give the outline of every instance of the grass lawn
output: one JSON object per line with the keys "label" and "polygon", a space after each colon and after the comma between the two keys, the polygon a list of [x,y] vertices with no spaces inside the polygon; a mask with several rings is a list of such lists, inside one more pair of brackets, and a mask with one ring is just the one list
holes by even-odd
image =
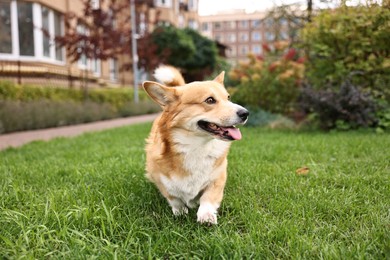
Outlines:
{"label": "grass lawn", "polygon": [[[144,140],[148,133],[150,123],[85,135],[71,139],[59,139],[49,142],[36,142],[17,149],[9,149],[0,153],[0,258],[46,258],[50,257],[74,259],[87,258],[117,258],[121,259],[138,258],[266,258],[385,259],[390,257],[390,136],[360,132],[334,133],[269,131],[253,128],[243,129],[243,140],[234,143],[229,158],[229,174],[225,196],[219,212],[219,225],[210,227],[196,223],[196,210],[191,210],[188,216],[174,218],[168,205],[152,184],[148,183],[144,177]],[[296,175],[295,170],[304,166],[310,167],[307,176]]]}

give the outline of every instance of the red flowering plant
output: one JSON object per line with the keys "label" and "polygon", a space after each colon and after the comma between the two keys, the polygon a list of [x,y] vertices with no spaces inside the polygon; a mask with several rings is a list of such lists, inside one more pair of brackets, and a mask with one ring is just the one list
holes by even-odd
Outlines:
{"label": "red flowering plant", "polygon": [[293,114],[298,96],[300,92],[301,82],[304,76],[304,57],[301,56],[299,51],[293,48],[289,48],[289,42],[285,41],[279,41],[272,44],[263,44],[263,55],[256,56],[252,54],[248,55],[248,61],[239,63],[230,73],[229,76],[238,83],[238,87],[234,93],[233,97],[236,101],[248,106],[259,108],[270,112],[277,113],[289,116]]}

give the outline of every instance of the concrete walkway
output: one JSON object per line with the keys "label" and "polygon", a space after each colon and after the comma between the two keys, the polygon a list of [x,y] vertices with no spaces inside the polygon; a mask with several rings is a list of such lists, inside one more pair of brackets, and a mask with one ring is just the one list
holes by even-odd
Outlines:
{"label": "concrete walkway", "polygon": [[101,121],[78,125],[68,126],[38,130],[29,131],[6,134],[0,135],[0,151],[9,147],[18,147],[33,141],[40,140],[48,140],[59,137],[70,137],[79,135],[86,132],[98,131],[122,126],[145,122],[149,122],[154,120],[159,114],[153,114],[149,115],[144,115],[132,117]]}

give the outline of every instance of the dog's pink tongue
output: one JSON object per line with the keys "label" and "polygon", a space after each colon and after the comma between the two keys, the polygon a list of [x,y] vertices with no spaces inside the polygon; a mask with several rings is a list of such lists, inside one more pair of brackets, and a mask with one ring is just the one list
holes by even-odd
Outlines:
{"label": "dog's pink tongue", "polygon": [[235,140],[240,140],[242,137],[241,133],[239,129],[234,127],[230,127],[232,128],[226,128],[226,129],[229,133],[231,137]]}

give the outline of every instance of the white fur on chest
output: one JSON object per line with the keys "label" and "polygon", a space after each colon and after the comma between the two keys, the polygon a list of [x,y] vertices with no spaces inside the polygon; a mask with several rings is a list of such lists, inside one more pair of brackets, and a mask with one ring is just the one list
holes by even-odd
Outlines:
{"label": "white fur on chest", "polygon": [[161,180],[168,192],[172,195],[179,198],[188,205],[199,193],[202,190],[210,183],[217,178],[223,169],[220,167],[225,167],[224,165],[217,168],[215,167],[215,163],[220,157],[225,155],[227,148],[228,150],[231,143],[215,139],[210,139],[193,135],[187,136],[185,134],[177,133],[173,136],[176,151],[183,155],[183,168],[190,174],[185,177],[175,177],[168,178],[162,175]]}

